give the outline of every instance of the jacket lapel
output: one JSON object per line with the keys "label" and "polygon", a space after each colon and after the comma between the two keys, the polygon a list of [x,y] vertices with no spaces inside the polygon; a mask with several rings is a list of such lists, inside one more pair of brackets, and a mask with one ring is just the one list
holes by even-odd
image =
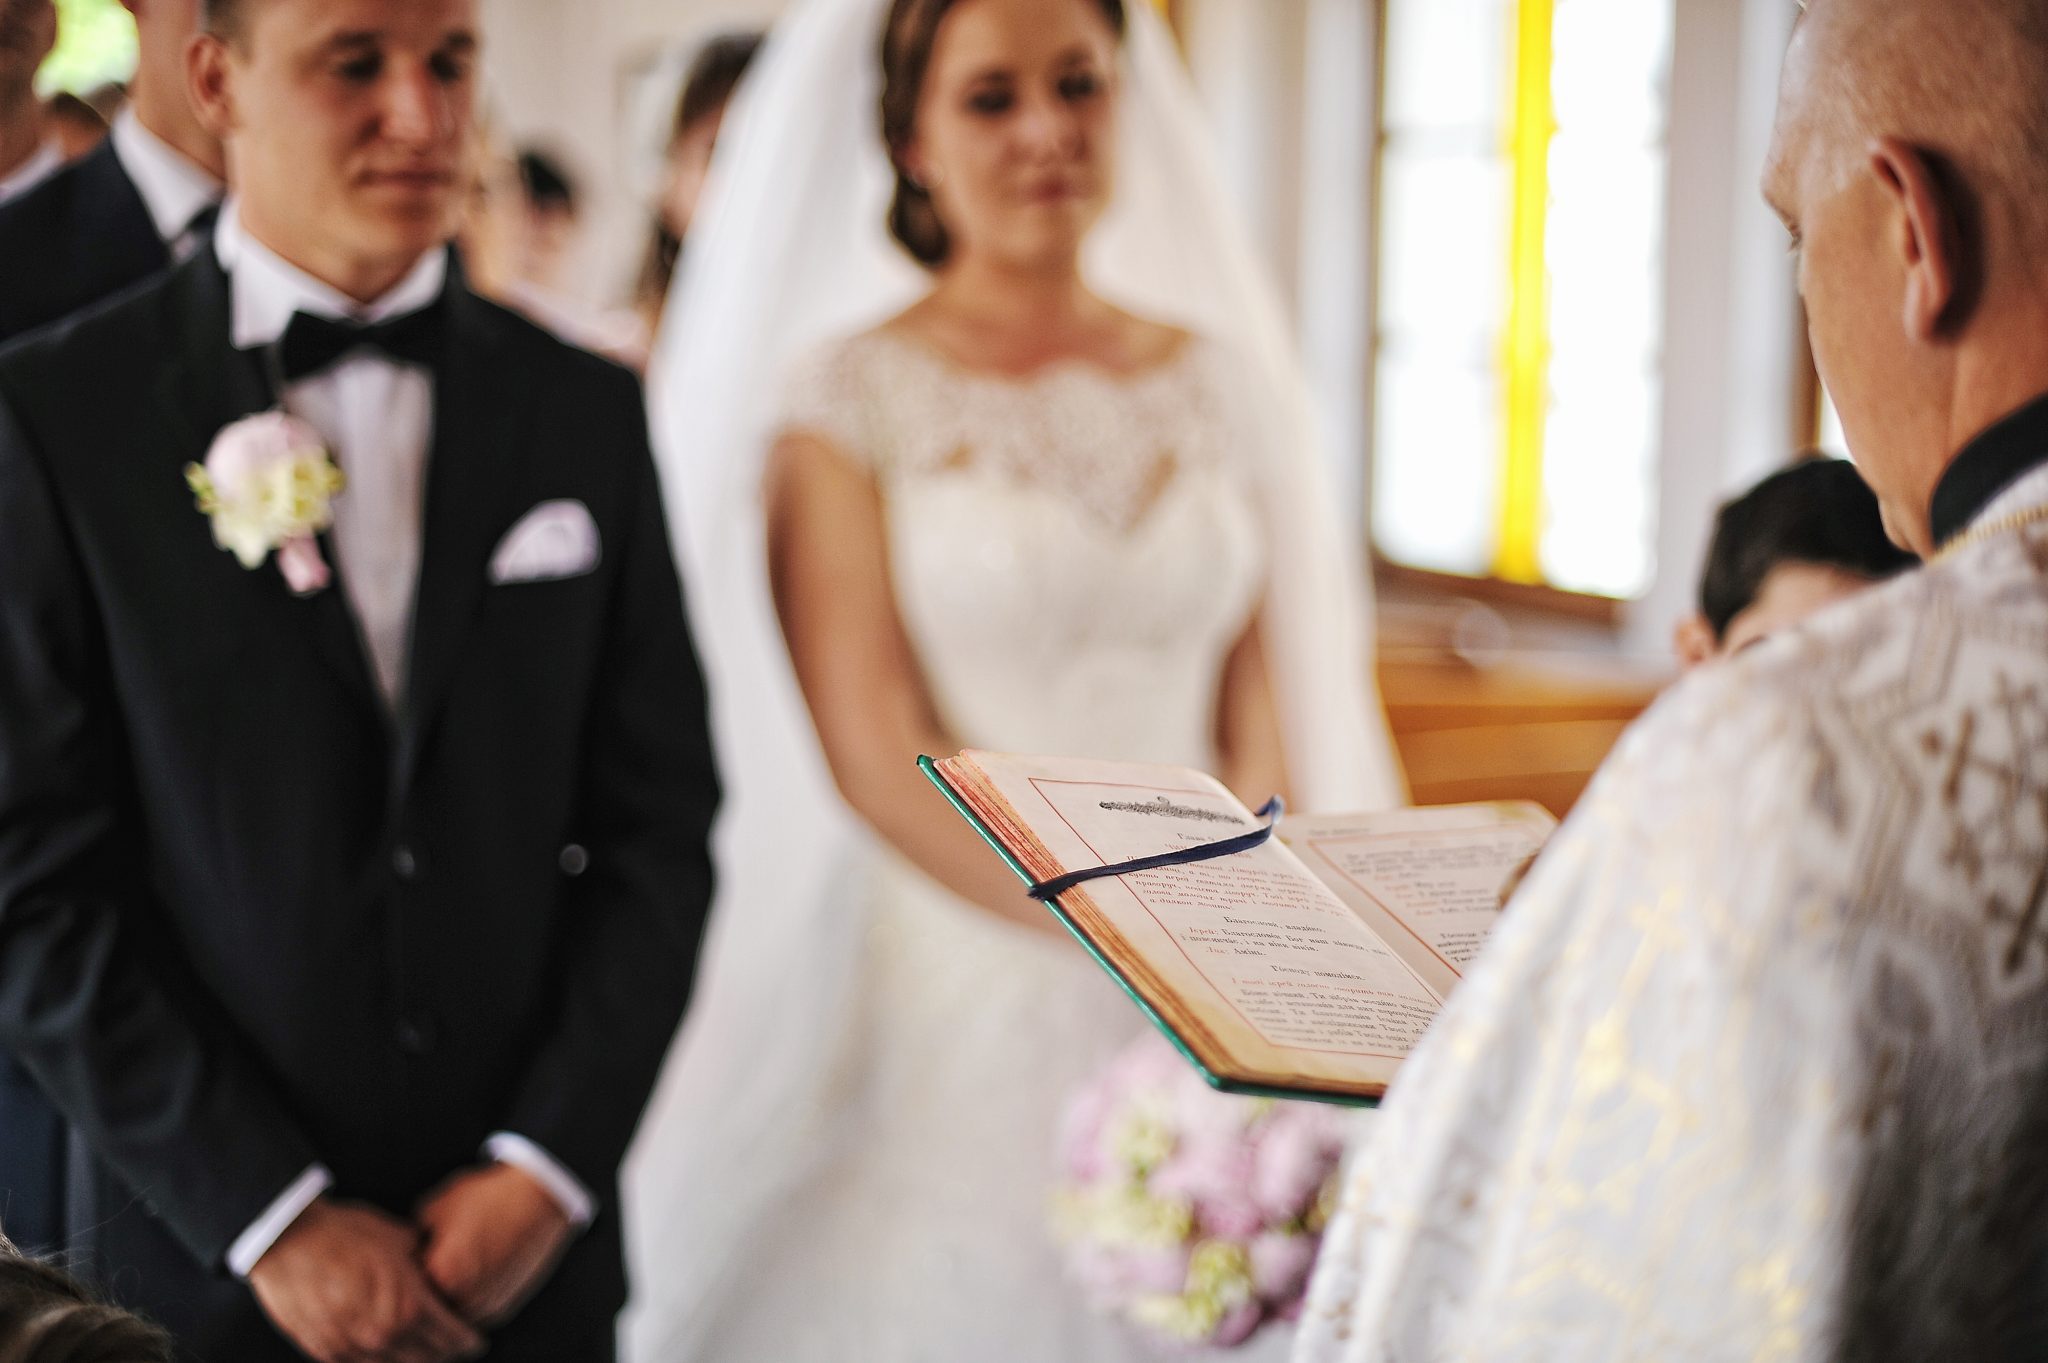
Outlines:
{"label": "jacket lapel", "polygon": [[409,786],[437,715],[444,704],[486,585],[489,557],[516,504],[523,465],[524,387],[508,381],[498,319],[466,289],[452,264],[444,306],[448,309],[434,401],[435,421],[428,466],[421,567],[414,609],[405,697],[400,716],[398,780],[401,793]]}
{"label": "jacket lapel", "polygon": [[[257,356],[236,350],[231,344],[228,280],[210,251],[203,251],[176,270],[170,292],[180,337],[173,363],[167,367],[159,392],[160,404],[184,429],[175,447],[201,461],[218,432],[238,419],[275,406],[274,392]],[[293,598],[273,564],[252,571],[268,575],[284,619],[295,619],[310,632],[317,652],[350,696],[388,726],[388,716],[376,688],[360,633],[350,609],[333,545],[323,536],[321,550],[337,576],[328,588],[307,598]]]}
{"label": "jacket lapel", "polygon": [[110,138],[79,162],[76,228],[71,244],[77,260],[75,270],[92,279],[122,282],[141,279],[170,265],[170,252],[162,240],[137,189],[118,159]]}

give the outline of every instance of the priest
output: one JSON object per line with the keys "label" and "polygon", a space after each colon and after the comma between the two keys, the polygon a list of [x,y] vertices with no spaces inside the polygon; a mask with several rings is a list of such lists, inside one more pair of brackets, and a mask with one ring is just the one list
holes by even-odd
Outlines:
{"label": "priest", "polygon": [[1817,362],[1894,537],[1928,564],[1686,681],[1630,734],[1508,909],[1499,933],[1410,1064],[1352,1160],[1296,1348],[1303,1363],[1941,1359],[2030,1360],[2048,1356],[2048,104],[2048,11],[2039,0],[1810,0],[1788,56],[1766,193],[1793,235]]}

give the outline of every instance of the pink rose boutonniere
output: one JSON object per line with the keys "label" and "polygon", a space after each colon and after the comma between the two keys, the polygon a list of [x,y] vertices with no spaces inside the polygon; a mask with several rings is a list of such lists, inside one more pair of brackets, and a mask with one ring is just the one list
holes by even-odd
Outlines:
{"label": "pink rose boutonniere", "polygon": [[201,512],[209,517],[216,546],[232,552],[245,568],[255,569],[273,552],[290,591],[302,597],[327,587],[332,577],[315,537],[332,524],[332,502],[345,486],[344,476],[330,458],[318,434],[303,421],[273,410],[231,423],[217,435],[203,464],[188,465],[185,474]]}

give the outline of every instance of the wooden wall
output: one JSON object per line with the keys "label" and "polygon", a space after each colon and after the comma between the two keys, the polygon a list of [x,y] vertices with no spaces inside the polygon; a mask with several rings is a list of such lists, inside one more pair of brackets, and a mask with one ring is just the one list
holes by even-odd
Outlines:
{"label": "wooden wall", "polygon": [[1672,675],[1661,661],[1547,648],[1459,648],[1443,642],[1419,641],[1383,627],[1380,678],[1384,702],[1415,803],[1437,804],[1506,799],[1533,799],[1561,817],[1571,808],[1626,727],[1646,709]]}

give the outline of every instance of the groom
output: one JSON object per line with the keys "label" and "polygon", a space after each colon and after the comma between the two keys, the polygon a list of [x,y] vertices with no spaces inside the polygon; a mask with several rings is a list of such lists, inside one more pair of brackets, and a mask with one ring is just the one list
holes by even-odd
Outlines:
{"label": "groom", "polygon": [[[689,992],[711,879],[706,840],[717,794],[698,678],[634,381],[470,294],[446,254],[471,130],[476,0],[213,0],[189,58],[195,102],[225,144],[235,190],[214,244],[145,291],[0,355],[0,1038],[49,1093],[90,1155],[72,1199],[73,1248],[115,1294],[169,1324],[192,1360],[443,1359],[605,1360],[624,1295],[615,1172]],[[348,481],[312,554],[329,581],[270,555],[251,567],[219,548],[186,480],[226,427],[277,404],[310,426]]]}

